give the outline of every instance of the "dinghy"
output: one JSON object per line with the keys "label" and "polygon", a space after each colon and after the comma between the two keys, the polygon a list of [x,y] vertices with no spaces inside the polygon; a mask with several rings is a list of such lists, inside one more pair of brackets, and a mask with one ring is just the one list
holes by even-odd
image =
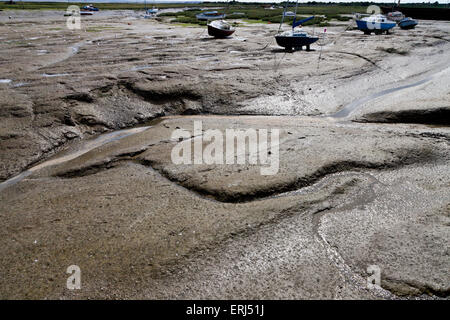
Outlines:
{"label": "dinghy", "polygon": [[235,32],[235,30],[231,25],[231,24],[223,20],[214,20],[207,25],[208,27],[208,34],[211,36],[218,38],[223,38],[227,37],[231,35]]}

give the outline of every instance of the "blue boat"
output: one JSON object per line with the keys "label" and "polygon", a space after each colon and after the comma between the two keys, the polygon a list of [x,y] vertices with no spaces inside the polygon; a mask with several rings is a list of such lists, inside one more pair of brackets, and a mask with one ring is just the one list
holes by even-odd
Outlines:
{"label": "blue boat", "polygon": [[91,4],[87,5],[86,5],[81,8],[81,10],[88,11],[99,11],[99,9],[95,7]]}
{"label": "blue boat", "polygon": [[376,34],[381,34],[384,32],[388,33],[390,29],[394,28],[397,24],[395,22],[387,19],[386,16],[379,14],[371,16],[356,20],[357,28],[362,31],[366,34],[370,34],[373,32]]}
{"label": "blue boat", "polygon": [[398,26],[402,29],[414,29],[415,27],[418,23],[417,21],[412,19],[412,18],[407,17],[398,22]]}

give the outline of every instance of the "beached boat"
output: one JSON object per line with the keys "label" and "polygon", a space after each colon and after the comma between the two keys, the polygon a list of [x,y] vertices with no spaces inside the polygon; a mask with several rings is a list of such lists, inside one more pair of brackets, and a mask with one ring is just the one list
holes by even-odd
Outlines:
{"label": "beached boat", "polygon": [[310,51],[310,45],[315,42],[319,40],[319,38],[310,36],[304,31],[300,30],[293,30],[291,31],[287,31],[282,33],[275,36],[277,44],[282,47],[283,47],[287,50],[291,50],[293,49],[298,50],[302,50],[303,47],[306,47],[306,50]]}
{"label": "beached boat", "polygon": [[144,13],[144,18],[147,19],[156,18],[157,15],[156,15],[158,11],[158,9],[147,9],[145,15]]}
{"label": "beached boat", "polygon": [[197,19],[202,21],[213,20],[223,19],[225,18],[225,14],[221,14],[216,11],[207,11],[209,12],[204,12],[196,15],[196,17]]}
{"label": "beached boat", "polygon": [[394,28],[397,24],[395,22],[390,20],[385,16],[380,14],[375,14],[377,15],[372,15],[368,17],[365,17],[361,19],[356,19],[357,28],[362,31],[366,34],[370,34],[373,32],[376,34],[381,34],[384,32],[388,33],[390,29]]}
{"label": "beached boat", "polygon": [[398,26],[402,29],[414,29],[415,27],[418,23],[417,21],[409,17],[407,17],[398,22]]}
{"label": "beached boat", "polygon": [[[279,29],[279,33],[275,37],[277,44],[282,47],[289,51],[293,50],[301,50],[304,46],[309,52],[311,44],[319,40],[319,37],[309,36],[306,32],[301,29],[302,24],[314,18],[312,15],[311,17],[297,21],[296,18],[294,18],[292,26],[292,30],[287,31],[280,33],[281,27],[283,23],[284,19],[282,18]],[[298,0],[295,11],[295,17],[297,12]],[[286,13],[287,2],[284,10]],[[296,27],[300,27],[300,28],[296,29]],[[283,13],[283,17],[285,16]]]}
{"label": "beached boat", "polygon": [[235,32],[235,30],[231,25],[231,24],[223,20],[214,20],[208,24],[208,34],[217,38],[223,38],[227,37],[231,35]]}
{"label": "beached boat", "polygon": [[282,16],[287,17],[295,17],[296,15],[297,14],[291,11],[288,11],[282,14],[284,15]]}
{"label": "beached boat", "polygon": [[392,11],[394,12],[390,12],[387,14],[387,18],[390,20],[398,23],[399,22],[403,19],[405,18],[405,16],[402,12],[398,11]]}
{"label": "beached boat", "polygon": [[145,0],[145,11],[144,18],[148,19],[153,18],[155,18],[159,10],[160,9],[156,8],[153,6],[151,9],[147,8],[147,1]]}
{"label": "beached boat", "polygon": [[[399,10],[406,16],[414,17],[415,19],[434,20],[442,20],[446,21],[450,20],[450,7],[431,7],[413,6],[403,5],[401,7],[397,5],[394,9],[398,10]],[[393,10],[391,6],[381,6],[382,12],[387,14]]]}
{"label": "beached boat", "polygon": [[81,8],[82,11],[99,11],[99,9],[95,7],[91,4],[87,5],[86,5]]}

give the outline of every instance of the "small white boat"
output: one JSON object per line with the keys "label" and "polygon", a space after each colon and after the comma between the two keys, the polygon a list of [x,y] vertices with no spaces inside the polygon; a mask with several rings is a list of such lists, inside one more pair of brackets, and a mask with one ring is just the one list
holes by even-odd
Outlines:
{"label": "small white boat", "polygon": [[291,11],[288,11],[284,13],[284,17],[295,17],[296,15],[295,13]]}
{"label": "small white boat", "polygon": [[395,11],[393,12],[389,12],[387,16],[388,19],[392,21],[398,22],[405,18],[405,15],[399,11]]}

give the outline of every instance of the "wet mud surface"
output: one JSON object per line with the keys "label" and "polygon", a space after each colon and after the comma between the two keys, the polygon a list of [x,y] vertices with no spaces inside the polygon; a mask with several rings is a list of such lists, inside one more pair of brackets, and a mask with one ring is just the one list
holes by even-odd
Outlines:
{"label": "wet mud surface", "polygon": [[[4,298],[121,298],[348,299],[448,298],[450,285],[449,262],[450,217],[449,42],[450,23],[422,21],[414,31],[397,30],[389,36],[369,36],[347,29],[347,24],[329,27],[325,40],[311,52],[285,53],[277,47],[273,38],[278,26],[267,24],[243,24],[230,39],[210,40],[204,28],[185,27],[136,17],[132,12],[106,13],[84,19],[82,31],[66,30],[64,18],[54,13],[18,16],[1,22],[0,141],[0,257],[0,296]],[[209,128],[225,135],[226,129],[279,129],[279,161],[277,174],[262,176],[259,164],[174,164],[170,154],[179,141],[171,136],[179,128],[193,133],[194,121],[202,121],[203,132],[189,138],[193,146]],[[67,267],[74,264],[82,268],[82,290],[66,290]],[[381,270],[381,289],[367,289],[367,266],[376,264]]]}

